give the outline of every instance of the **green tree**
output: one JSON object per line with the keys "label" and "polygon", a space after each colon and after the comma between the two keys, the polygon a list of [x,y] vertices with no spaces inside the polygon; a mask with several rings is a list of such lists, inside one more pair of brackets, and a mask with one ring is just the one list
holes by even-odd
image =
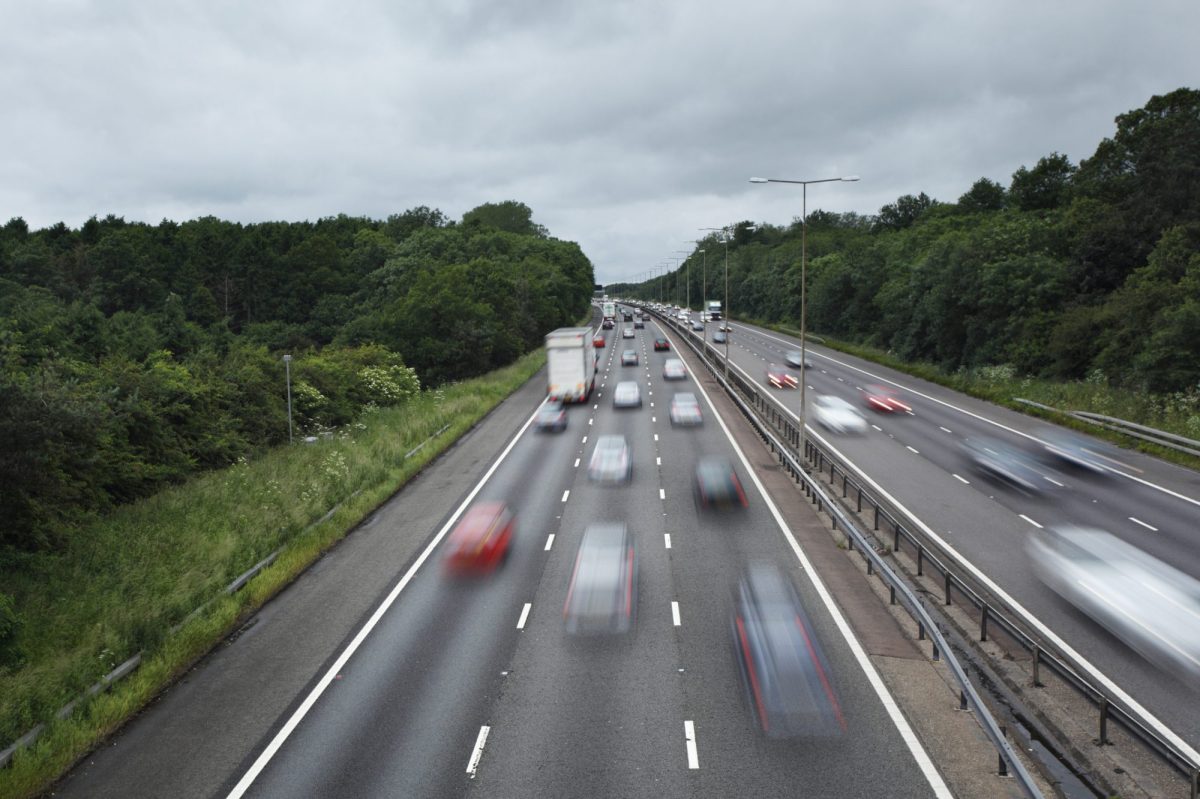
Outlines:
{"label": "green tree", "polygon": [[1077,169],[1066,156],[1058,153],[1054,153],[1040,159],[1031,171],[1022,165],[1013,175],[1008,194],[1010,201],[1018,208],[1025,211],[1034,211],[1052,209],[1063,205],[1069,200],[1072,179]]}

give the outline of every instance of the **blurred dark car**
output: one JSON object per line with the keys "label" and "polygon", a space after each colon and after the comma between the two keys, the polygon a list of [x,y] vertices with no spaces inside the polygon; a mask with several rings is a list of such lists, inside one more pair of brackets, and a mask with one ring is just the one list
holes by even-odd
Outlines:
{"label": "blurred dark car", "polygon": [[606,330],[614,328],[614,322],[610,319],[605,319],[602,323],[602,329]]}
{"label": "blurred dark car", "polygon": [[654,351],[668,351],[670,347],[668,340],[662,337],[654,339]]}
{"label": "blurred dark car", "polygon": [[833,682],[833,676],[808,616],[792,584],[777,568],[769,564],[751,564],[737,588],[732,629],[733,645],[747,699],[758,728],[769,738],[805,737],[824,738],[840,736],[846,727]]}
{"label": "blurred dark car", "polygon": [[1110,474],[1110,467],[1127,466],[1118,460],[1119,450],[1107,444],[1060,428],[1048,428],[1041,431],[1038,437],[1042,442],[1046,454],[1071,467],[1085,470],[1098,474]]}
{"label": "blurred dark car", "polygon": [[596,439],[596,445],[588,466],[588,475],[591,480],[603,483],[620,483],[630,481],[632,473],[632,460],[629,446],[623,435],[603,435]]}
{"label": "blurred dark car", "polygon": [[798,386],[798,379],[786,369],[779,365],[775,364],[768,364],[766,371],[766,378],[769,384],[776,388],[784,388],[793,389]]}
{"label": "blurred dark car", "polygon": [[724,332],[718,331],[713,333],[712,339],[714,343],[719,344],[723,344],[728,342],[728,335]]}
{"label": "blurred dark car", "polygon": [[797,369],[808,368],[813,368],[813,364],[811,360],[803,358],[800,351],[796,350],[792,350],[785,354],[785,362],[789,367]]}
{"label": "blurred dark car", "polygon": [[546,400],[539,408],[534,419],[534,426],[536,430],[543,431],[560,432],[566,429],[567,423],[567,415],[565,407],[560,400],[551,398]]}
{"label": "blurred dark car", "polygon": [[491,572],[508,557],[516,519],[504,502],[480,502],[468,509],[448,538],[444,564],[447,572],[453,574],[479,574]]}
{"label": "blurred dark car", "polygon": [[700,460],[696,467],[695,476],[694,491],[697,502],[702,508],[733,509],[748,507],[747,497],[732,465],[728,460],[718,457],[708,457]]}
{"label": "blurred dark car", "polygon": [[644,329],[645,325],[643,318],[637,318],[634,322],[634,329]]}
{"label": "blurred dark car", "polygon": [[963,446],[964,452],[974,469],[988,477],[1005,483],[1023,491],[1033,493],[1039,492],[1047,485],[1044,476],[1038,469],[1032,458],[1022,450],[999,439],[988,437],[977,437],[964,440]]}
{"label": "blurred dark car", "polygon": [[577,556],[564,607],[565,632],[575,635],[628,633],[634,627],[637,601],[637,560],[634,542],[625,525],[620,523],[594,523],[585,530]]}
{"label": "blurred dark car", "polygon": [[671,425],[688,426],[697,426],[702,424],[703,420],[701,410],[696,396],[691,393],[677,393],[672,399],[669,413]]}
{"label": "blurred dark car", "polygon": [[911,412],[911,407],[902,401],[896,391],[888,387],[877,385],[871,385],[866,387],[862,395],[864,403],[869,409],[884,413],[891,413],[898,412],[902,413]]}

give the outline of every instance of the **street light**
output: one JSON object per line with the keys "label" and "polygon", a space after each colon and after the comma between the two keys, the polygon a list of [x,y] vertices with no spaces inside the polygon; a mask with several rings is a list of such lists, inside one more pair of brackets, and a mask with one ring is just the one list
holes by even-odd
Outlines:
{"label": "street light", "polygon": [[750,178],[750,183],[784,183],[802,185],[802,265],[801,288],[801,314],[800,333],[801,355],[800,406],[800,436],[799,449],[802,457],[807,457],[805,451],[805,428],[806,420],[805,387],[807,382],[806,339],[806,243],[807,223],[806,200],[807,185],[828,182],[856,182],[860,180],[858,175],[812,180],[794,180],[754,177]]}
{"label": "street light", "polygon": [[285,354],[282,359],[285,365],[287,392],[288,421],[289,433],[289,444],[293,444],[292,404],[290,386],[290,363],[293,357],[289,354]]}
{"label": "street light", "polygon": [[[728,245],[734,225],[720,228],[699,228],[703,230],[720,232],[725,251],[725,287],[722,319],[728,320],[730,311],[729,300]],[[724,378],[728,380],[729,344],[728,330],[726,333],[724,345]],[[722,327],[729,327],[727,322]]]}

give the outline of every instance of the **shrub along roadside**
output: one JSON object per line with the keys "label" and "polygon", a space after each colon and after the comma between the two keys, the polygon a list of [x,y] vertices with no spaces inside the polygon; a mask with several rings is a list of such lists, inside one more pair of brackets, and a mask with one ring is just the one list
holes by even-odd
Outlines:
{"label": "shrub along roadside", "polygon": [[[10,768],[0,771],[0,797],[34,795],[122,723],[284,586],[545,364],[544,351],[538,350],[489,375],[426,392],[400,407],[377,410],[317,445],[276,449],[260,459],[205,476],[119,510],[94,525],[66,555],[32,561],[7,588],[23,618],[17,641],[24,664],[0,671],[0,746],[4,746],[53,713],[118,663],[145,649],[141,668],[110,691],[87,702],[66,721],[52,721],[35,746],[16,755]],[[223,586],[281,544],[286,547],[276,561],[233,597],[222,595]],[[446,424],[450,428],[408,459],[403,456]],[[335,505],[337,509],[329,518],[314,524]],[[207,603],[202,612],[188,620],[189,613]],[[168,630],[182,621],[184,626],[172,635]]]}
{"label": "shrub along roadside", "polygon": [[[948,372],[932,364],[907,362],[879,349],[844,342],[821,336],[822,346],[862,358],[1028,415],[1039,417],[1192,469],[1200,470],[1200,459],[1178,451],[1158,446],[1059,414],[1051,413],[1014,401],[1016,397],[1031,400],[1065,411],[1083,411],[1111,416],[1190,438],[1200,439],[1200,391],[1155,394],[1111,386],[1102,373],[1094,372],[1084,381],[1058,381],[1018,376],[1011,366],[985,366]],[[788,326],[746,319],[750,323],[792,336],[799,336],[799,331]]]}

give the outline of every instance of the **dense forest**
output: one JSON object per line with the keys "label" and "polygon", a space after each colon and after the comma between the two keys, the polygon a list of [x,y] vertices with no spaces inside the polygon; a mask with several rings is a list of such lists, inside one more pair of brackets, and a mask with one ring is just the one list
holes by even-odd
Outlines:
{"label": "dense forest", "polygon": [[423,206],[382,220],[341,216],[312,222],[241,224],[210,218],[150,225],[115,218],[90,219],[76,231],[61,224],[35,231],[17,217],[0,229],[0,540],[0,572],[30,553],[54,550],[77,522],[119,503],[142,497],[201,470],[224,466],[289,439],[283,354],[289,354],[294,421],[301,435],[344,424],[367,406],[396,404],[420,389],[486,372],[541,344],[547,330],[575,322],[587,309],[593,287],[592,266],[576,244],[551,238],[521,202],[480,205],[457,222]]}
{"label": "dense forest", "polygon": [[[1152,392],[1196,391],[1200,380],[1200,91],[1180,88],[1116,118],[1116,132],[1078,165],[1056,152],[1015,170],[1007,186],[982,177],[953,203],[936,201],[923,193],[903,196],[871,216],[813,211],[807,220],[809,329],[848,341],[878,346],[910,361],[930,361],[950,370],[1005,364],[1019,374],[1060,379],[1086,378]],[[733,315],[796,324],[800,317],[801,225],[798,219],[787,227],[740,222],[729,235],[730,308]],[[710,279],[723,268],[724,238],[711,237],[703,243]],[[656,283],[607,287],[610,292],[657,299]],[[665,291],[673,302],[682,302],[685,269],[665,277]],[[691,255],[691,297],[700,298],[700,254]]]}

